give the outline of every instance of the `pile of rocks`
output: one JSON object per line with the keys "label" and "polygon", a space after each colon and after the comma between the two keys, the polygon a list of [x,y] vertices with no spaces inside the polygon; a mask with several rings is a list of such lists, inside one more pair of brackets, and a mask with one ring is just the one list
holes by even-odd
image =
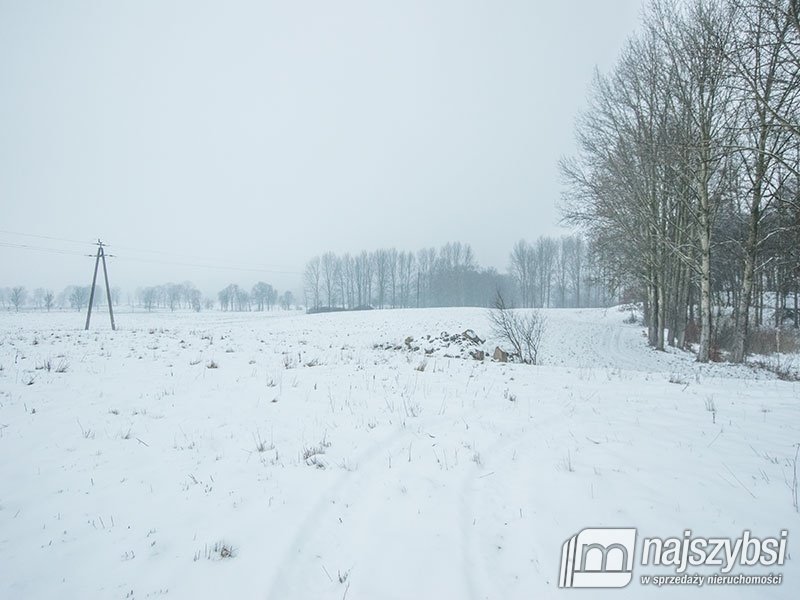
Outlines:
{"label": "pile of rocks", "polygon": [[412,336],[406,337],[403,344],[387,343],[374,345],[378,349],[417,352],[422,352],[428,356],[440,356],[448,358],[472,359],[482,361],[488,358],[500,362],[508,362],[509,354],[498,347],[491,354],[484,345],[486,341],[470,328],[460,333],[451,333],[444,331],[437,336],[427,335],[416,339]]}

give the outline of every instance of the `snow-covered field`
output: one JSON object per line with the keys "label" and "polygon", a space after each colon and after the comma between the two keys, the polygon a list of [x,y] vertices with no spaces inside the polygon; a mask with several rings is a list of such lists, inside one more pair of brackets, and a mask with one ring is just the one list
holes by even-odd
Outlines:
{"label": "snow-covered field", "polygon": [[[549,597],[800,598],[800,516],[793,505],[795,445],[800,442],[800,384],[776,380],[767,371],[695,363],[689,354],[648,350],[640,327],[623,323],[628,313],[615,310],[550,310],[540,367],[464,359],[456,341],[447,347],[442,335],[474,330],[481,338],[490,336],[485,310],[432,309],[315,315],[241,313],[119,314],[117,332],[110,331],[104,314],[94,316],[97,329],[84,333],[79,313],[0,314],[0,598],[59,598],[468,599],[527,599]],[[733,572],[784,573],[781,586],[641,587],[637,578],[625,589],[598,592],[557,589],[562,542],[585,527],[637,527],[642,536],[681,537],[686,528],[701,536],[739,536],[745,528],[762,538],[789,530],[789,559],[783,567],[741,567]],[[675,572],[638,567],[634,574]]]}

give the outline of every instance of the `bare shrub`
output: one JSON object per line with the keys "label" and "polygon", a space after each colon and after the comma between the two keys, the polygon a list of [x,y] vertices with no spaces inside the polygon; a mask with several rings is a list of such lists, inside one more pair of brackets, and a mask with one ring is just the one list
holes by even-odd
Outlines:
{"label": "bare shrub", "polygon": [[218,541],[211,546],[205,545],[203,549],[197,551],[194,555],[193,560],[196,562],[202,558],[209,560],[221,560],[235,557],[237,553],[235,548],[230,544],[223,541]]}
{"label": "bare shrub", "polygon": [[494,308],[489,311],[489,318],[494,334],[510,345],[512,349],[511,355],[523,363],[536,365],[541,341],[544,331],[545,320],[539,311],[528,311],[521,313],[506,305],[502,295],[498,293],[494,304]]}
{"label": "bare shrub", "polygon": [[306,464],[310,466],[314,466],[320,469],[324,469],[326,466],[321,457],[331,445],[326,436],[323,436],[323,439],[316,446],[304,447],[301,455]]}
{"label": "bare shrub", "polygon": [[775,353],[784,353],[788,354],[800,352],[800,330],[769,327],[762,327],[760,328],[752,328],[748,331],[747,348],[749,354],[763,355],[767,355]]}
{"label": "bare shrub", "polygon": [[[800,331],[795,329],[763,326],[759,327],[750,327],[747,332],[746,344],[747,354],[756,355],[769,355],[777,353],[791,354],[800,351]],[[723,316],[716,320],[715,329],[711,346],[716,348],[719,354],[723,352],[732,352],[735,346],[735,321],[729,316]]]}
{"label": "bare shrub", "polygon": [[257,452],[262,453],[268,450],[272,450],[275,448],[274,441],[272,441],[268,444],[260,437],[260,432],[256,431],[256,432],[253,436]]}
{"label": "bare shrub", "polygon": [[712,345],[716,346],[719,351],[730,351],[734,346],[736,337],[735,322],[731,316],[727,315],[720,315],[714,321],[714,325],[712,335]]}
{"label": "bare shrub", "polygon": [[800,380],[800,373],[793,368],[792,360],[789,358],[782,359],[779,357],[769,360],[758,360],[751,363],[755,366],[773,373],[779,380],[796,382]]}

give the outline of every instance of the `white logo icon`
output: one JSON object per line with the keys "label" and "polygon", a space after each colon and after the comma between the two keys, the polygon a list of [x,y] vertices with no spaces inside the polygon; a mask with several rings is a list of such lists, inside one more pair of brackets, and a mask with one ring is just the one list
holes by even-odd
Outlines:
{"label": "white logo icon", "polygon": [[562,550],[559,585],[562,588],[574,587],[579,588],[622,588],[629,584],[632,579],[636,534],[636,528],[587,528],[565,541]]}

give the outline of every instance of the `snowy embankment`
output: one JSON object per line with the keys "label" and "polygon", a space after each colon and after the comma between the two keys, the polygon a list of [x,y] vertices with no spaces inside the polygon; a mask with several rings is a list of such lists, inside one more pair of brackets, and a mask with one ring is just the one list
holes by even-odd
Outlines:
{"label": "snowy embankment", "polygon": [[[119,314],[119,331],[82,331],[80,314],[2,314],[0,327],[0,598],[304,598],[529,599],[582,593],[557,588],[562,542],[585,526],[637,527],[643,536],[680,536],[687,527],[700,536],[738,536],[746,528],[763,537],[790,530],[790,555],[798,553],[800,530],[793,500],[794,444],[800,443],[800,386],[745,367],[694,364],[690,355],[649,351],[639,327],[622,323],[627,314],[614,310],[550,310],[540,367],[447,357],[459,349],[427,340],[472,329],[482,338],[490,337],[485,310],[435,309],[311,315],[287,314]],[[800,569],[795,558],[781,568],[785,583],[776,587],[641,588],[638,582],[609,594],[631,597],[799,597]]]}

